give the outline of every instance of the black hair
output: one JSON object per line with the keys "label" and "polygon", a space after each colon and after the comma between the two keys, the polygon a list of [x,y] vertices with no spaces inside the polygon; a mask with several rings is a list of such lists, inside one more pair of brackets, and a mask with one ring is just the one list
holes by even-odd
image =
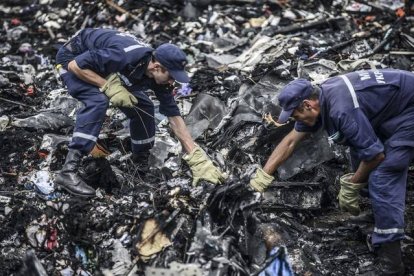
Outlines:
{"label": "black hair", "polygon": [[318,100],[320,95],[321,90],[319,86],[317,85],[312,85],[312,91],[310,95],[307,99],[310,100]]}
{"label": "black hair", "polygon": [[[320,95],[321,91],[320,87],[317,85],[312,85],[312,89],[311,94],[304,100],[318,100]],[[304,108],[304,103],[302,102],[296,109],[300,112],[302,112]]]}
{"label": "black hair", "polygon": [[154,62],[158,62],[161,66],[161,70],[164,71],[168,71],[168,69],[158,60],[156,58],[153,52],[151,56],[151,61]]}
{"label": "black hair", "polygon": [[157,61],[155,57],[154,52],[151,54],[151,61],[153,62]]}

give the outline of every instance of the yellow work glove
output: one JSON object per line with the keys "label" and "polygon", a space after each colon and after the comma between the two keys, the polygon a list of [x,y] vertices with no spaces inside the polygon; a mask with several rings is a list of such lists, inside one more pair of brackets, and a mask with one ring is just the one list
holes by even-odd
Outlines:
{"label": "yellow work glove", "polygon": [[190,153],[183,156],[183,158],[189,166],[192,172],[193,177],[193,181],[192,183],[194,187],[201,180],[205,180],[217,184],[222,183],[225,179],[225,175],[215,166],[207,155],[202,148],[197,145]]}
{"label": "yellow work glove", "polygon": [[344,175],[340,179],[340,183],[341,187],[338,195],[339,205],[341,210],[350,213],[355,216],[359,215],[360,211],[359,202],[359,194],[360,190],[364,188],[368,183],[354,183],[350,182],[350,180],[354,174],[353,173],[349,173]]}
{"label": "yellow work glove", "polygon": [[270,175],[263,171],[263,169],[259,168],[258,168],[254,176],[250,181],[249,186],[253,189],[258,192],[263,193],[272,182],[274,179],[274,177]]}
{"label": "yellow work glove", "polygon": [[110,101],[114,106],[121,107],[133,107],[136,103],[137,105],[138,101],[134,95],[132,94],[123,86],[121,81],[117,74],[111,74],[107,79],[106,83],[104,85],[100,90],[106,94],[110,100]]}

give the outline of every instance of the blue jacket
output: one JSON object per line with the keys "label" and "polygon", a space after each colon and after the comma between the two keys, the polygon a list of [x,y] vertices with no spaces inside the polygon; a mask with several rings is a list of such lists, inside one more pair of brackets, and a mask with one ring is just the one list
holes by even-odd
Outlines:
{"label": "blue jacket", "polygon": [[109,29],[83,29],[71,38],[70,43],[76,62],[81,69],[89,69],[105,78],[112,73],[119,73],[130,91],[139,90],[144,91],[148,89],[153,90],[160,103],[160,112],[167,116],[178,116],[180,113],[172,94],[172,87],[168,85],[157,85],[154,80],[146,76],[145,72],[154,50],[148,44],[144,43],[131,34],[123,33]]}
{"label": "blue jacket", "polygon": [[149,45],[142,42],[132,35],[108,29],[84,29],[75,35],[72,39],[72,47],[75,55],[77,55],[75,59],[78,65],[82,69],[89,69],[105,77],[112,73],[119,72],[129,78],[131,77],[131,72],[138,67],[132,75],[131,82],[141,79],[145,71],[146,65],[149,61],[153,50]]}
{"label": "blue jacket", "polygon": [[391,146],[407,146],[414,147],[414,74],[406,71],[387,69],[382,70],[367,70],[354,72],[331,78],[321,84],[321,93],[319,98],[321,113],[317,124],[313,127],[309,127],[300,122],[296,122],[295,129],[301,132],[312,132],[323,126],[328,133],[330,140],[351,146],[359,160],[370,160],[378,154],[384,151],[383,143],[387,142]]}

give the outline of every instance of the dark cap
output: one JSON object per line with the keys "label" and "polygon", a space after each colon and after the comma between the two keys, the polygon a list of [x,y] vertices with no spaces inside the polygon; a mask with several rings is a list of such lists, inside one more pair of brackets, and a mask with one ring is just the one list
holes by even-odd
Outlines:
{"label": "dark cap", "polygon": [[283,108],[278,119],[278,123],[285,123],[291,116],[294,110],[301,104],[303,100],[307,99],[312,93],[312,84],[308,80],[304,79],[299,79],[292,81],[283,88],[278,97],[279,105]]}
{"label": "dark cap", "polygon": [[180,83],[189,83],[190,79],[184,69],[187,62],[186,55],[181,49],[174,45],[169,43],[165,43],[156,48],[154,55],[155,59],[160,62],[162,66],[166,68],[174,80]]}

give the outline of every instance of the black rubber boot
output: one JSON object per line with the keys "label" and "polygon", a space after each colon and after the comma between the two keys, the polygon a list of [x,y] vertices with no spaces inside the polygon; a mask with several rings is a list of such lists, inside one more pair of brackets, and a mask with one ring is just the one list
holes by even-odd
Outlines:
{"label": "black rubber boot", "polygon": [[84,182],[78,174],[78,170],[80,162],[82,157],[82,153],[77,150],[70,149],[66,157],[65,163],[62,169],[55,179],[55,184],[63,188],[71,194],[83,197],[90,197],[95,196],[95,190]]}
{"label": "black rubber boot", "polygon": [[377,275],[404,275],[405,269],[402,261],[402,257],[400,241],[397,241],[381,244],[381,246],[376,250],[377,254],[376,267],[377,271]]}
{"label": "black rubber boot", "polygon": [[149,159],[150,153],[149,151],[145,151],[145,152],[136,153],[132,153],[132,154],[131,158],[135,166],[135,169],[140,173],[144,174],[148,172],[149,170]]}

